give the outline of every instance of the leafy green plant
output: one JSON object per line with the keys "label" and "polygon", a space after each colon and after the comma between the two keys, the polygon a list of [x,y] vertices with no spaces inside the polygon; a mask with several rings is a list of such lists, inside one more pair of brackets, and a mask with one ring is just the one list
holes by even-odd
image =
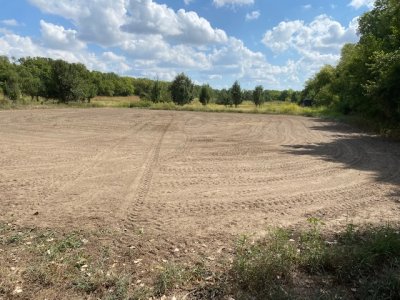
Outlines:
{"label": "leafy green plant", "polygon": [[187,281],[190,275],[184,268],[179,265],[172,263],[167,263],[163,268],[156,278],[154,286],[154,292],[156,296],[161,296],[165,294],[172,289],[178,285],[182,284]]}
{"label": "leafy green plant", "polygon": [[233,275],[234,279],[243,290],[260,296],[271,297],[277,293],[286,284],[290,283],[292,278],[292,272],[296,266],[297,256],[297,251],[295,247],[289,240],[289,233],[282,229],[276,229],[265,239],[258,243],[250,243],[247,237],[243,237],[238,243],[236,250],[236,255],[233,264]]}

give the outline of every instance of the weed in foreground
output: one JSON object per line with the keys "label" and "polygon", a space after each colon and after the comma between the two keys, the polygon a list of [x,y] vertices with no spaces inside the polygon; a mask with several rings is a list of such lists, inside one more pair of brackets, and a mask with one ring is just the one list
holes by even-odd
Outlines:
{"label": "weed in foreground", "polygon": [[234,279],[244,293],[249,293],[265,299],[268,298],[280,298],[288,294],[283,287],[291,282],[292,277],[292,273],[296,265],[297,257],[297,250],[295,246],[289,242],[289,235],[288,231],[281,229],[275,229],[266,239],[254,244],[250,243],[246,237],[243,237],[238,243],[232,271]]}
{"label": "weed in foreground", "polygon": [[154,293],[156,296],[160,296],[164,295],[171,290],[186,282],[190,277],[190,275],[186,269],[181,266],[177,264],[171,263],[167,263],[163,268],[157,276],[154,285]]}
{"label": "weed in foreground", "polygon": [[320,219],[316,218],[308,218],[307,220],[312,228],[303,232],[300,235],[299,247],[300,251],[298,258],[300,266],[307,272],[311,274],[323,272],[326,267],[326,262],[329,248],[321,232],[321,228],[324,224]]}
{"label": "weed in foreground", "polygon": [[358,230],[350,224],[345,232],[337,236],[337,242],[327,243],[320,229],[323,224],[319,219],[309,219],[312,228],[301,233],[298,241],[289,238],[289,233],[281,229],[274,231],[267,238],[252,244],[244,237],[238,244],[232,269],[233,285],[237,287],[236,298],[241,299],[274,299],[297,298],[295,290],[301,288],[301,283],[295,286],[291,279],[296,275],[302,277],[317,276],[321,288],[317,294],[311,290],[316,299],[345,299],[350,296],[359,299],[400,299],[400,234],[395,228],[388,226],[374,227],[370,226]]}

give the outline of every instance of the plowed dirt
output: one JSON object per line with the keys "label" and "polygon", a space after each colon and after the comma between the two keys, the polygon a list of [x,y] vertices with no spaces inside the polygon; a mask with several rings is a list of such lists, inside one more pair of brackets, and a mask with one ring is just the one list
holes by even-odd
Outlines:
{"label": "plowed dirt", "polygon": [[289,116],[158,111],[126,109],[58,109],[44,110],[0,111],[0,221],[12,220],[19,225],[71,229],[94,229],[107,226],[121,233],[116,239],[124,246],[139,232],[151,235],[154,249],[169,249],[181,244],[194,248],[206,245],[210,251],[216,251],[227,241],[242,233],[261,233],[269,226],[297,226],[305,223],[308,217],[317,217],[333,228],[349,222],[364,222],[379,223],[398,220],[400,210],[400,145],[358,132],[345,125],[313,118]]}

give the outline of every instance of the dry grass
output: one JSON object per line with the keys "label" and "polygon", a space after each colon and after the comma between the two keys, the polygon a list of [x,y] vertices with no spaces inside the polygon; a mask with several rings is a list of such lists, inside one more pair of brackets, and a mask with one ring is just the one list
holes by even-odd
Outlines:
{"label": "dry grass", "polygon": [[398,275],[400,254],[400,237],[398,231],[391,226],[369,227],[357,229],[353,226],[333,237],[321,234],[318,219],[313,219],[310,229],[299,232],[291,232],[283,229],[273,230],[264,238],[255,242],[242,237],[232,258],[232,264],[223,263],[219,273],[214,273],[202,262],[195,264],[171,262],[146,267],[152,270],[145,278],[134,259],[135,253],[116,253],[111,245],[104,242],[105,233],[86,233],[80,232],[62,233],[50,230],[30,228],[20,228],[11,224],[0,223],[0,299],[115,299],[156,299],[164,295],[185,295],[186,299],[226,299],[232,296],[236,299],[347,299],[398,299],[400,295],[400,279]]}
{"label": "dry grass", "polygon": [[91,104],[97,105],[101,107],[128,107],[132,103],[139,102],[140,98],[137,96],[117,97],[98,96],[91,100]]}

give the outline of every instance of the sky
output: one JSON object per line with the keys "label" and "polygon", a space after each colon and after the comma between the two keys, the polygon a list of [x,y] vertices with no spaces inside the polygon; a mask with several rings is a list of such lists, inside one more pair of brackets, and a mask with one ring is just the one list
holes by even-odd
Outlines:
{"label": "sky", "polygon": [[228,88],[237,79],[243,88],[252,89],[258,84],[267,89],[302,89],[306,80],[326,64],[336,64],[340,57],[340,49],[346,43],[358,42],[357,18],[373,7],[373,0],[150,0],[0,0],[0,54],[15,58],[40,56],[83,63],[91,70],[116,73],[120,75],[172,81],[177,74],[184,72],[197,84],[207,83],[216,88]]}

